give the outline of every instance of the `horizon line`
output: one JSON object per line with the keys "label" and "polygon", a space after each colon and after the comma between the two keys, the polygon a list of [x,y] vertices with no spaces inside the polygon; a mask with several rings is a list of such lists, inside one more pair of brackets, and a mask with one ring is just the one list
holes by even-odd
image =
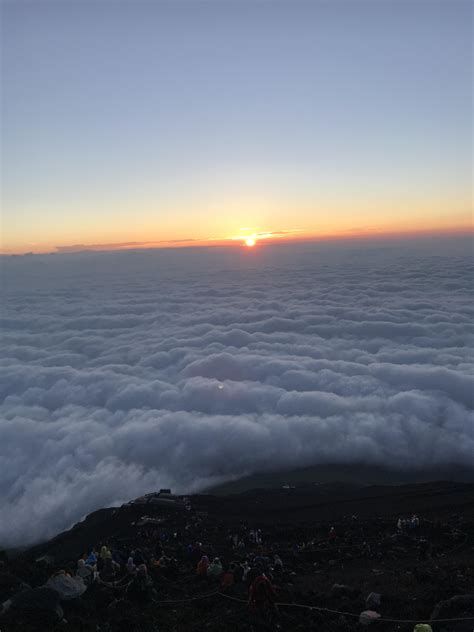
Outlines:
{"label": "horizon line", "polygon": [[[183,239],[136,241],[66,245],[35,251],[7,251],[0,249],[0,257],[15,257],[45,255],[56,255],[107,252],[134,252],[142,250],[158,250],[197,249],[225,247],[234,249],[239,248],[246,248],[245,243],[246,236],[242,235],[237,237],[198,239],[193,238]],[[448,236],[474,236],[474,225],[449,229],[430,229],[379,231],[375,229],[362,231],[357,231],[348,230],[343,232],[326,234],[308,234],[297,236],[291,231],[266,231],[267,237],[263,238],[256,237],[257,248],[267,245],[292,244],[336,241],[348,241],[407,238],[415,238]]]}

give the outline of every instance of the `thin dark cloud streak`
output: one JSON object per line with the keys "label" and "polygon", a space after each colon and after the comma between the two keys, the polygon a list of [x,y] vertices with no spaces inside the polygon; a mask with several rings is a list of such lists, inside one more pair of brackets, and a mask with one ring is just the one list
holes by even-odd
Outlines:
{"label": "thin dark cloud streak", "polygon": [[93,244],[75,244],[63,246],[55,246],[56,253],[76,253],[92,251],[108,251],[125,250],[147,248],[151,248],[165,244],[180,244],[197,242],[195,238],[183,238],[179,239],[158,240],[146,241],[134,241],[113,243]]}

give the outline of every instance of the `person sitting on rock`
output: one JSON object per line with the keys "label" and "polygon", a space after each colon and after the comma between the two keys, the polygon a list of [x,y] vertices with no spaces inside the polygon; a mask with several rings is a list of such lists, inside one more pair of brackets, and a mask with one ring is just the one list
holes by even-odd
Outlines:
{"label": "person sitting on rock", "polygon": [[155,565],[155,570],[158,570],[160,575],[165,577],[170,578],[175,574],[175,567],[173,559],[169,557],[164,553],[159,559]]}
{"label": "person sitting on rock", "polygon": [[101,571],[99,576],[102,581],[111,582],[116,579],[120,572],[120,565],[113,561],[112,558],[105,558]]}
{"label": "person sitting on rock", "polygon": [[77,563],[76,576],[81,577],[86,585],[90,585],[93,581],[94,577],[94,571],[90,566],[86,564],[85,560],[81,558]]}
{"label": "person sitting on rock", "polygon": [[165,553],[159,558],[158,563],[158,567],[164,572],[168,569],[170,562],[170,560]]}
{"label": "person sitting on rock", "polygon": [[247,585],[250,587],[256,578],[264,573],[264,569],[262,565],[254,562],[252,566],[249,569],[245,576]]}
{"label": "person sitting on rock", "polygon": [[281,573],[283,570],[283,563],[279,555],[275,553],[273,563],[273,571],[276,573]]}
{"label": "person sitting on rock", "polygon": [[190,561],[193,565],[197,564],[204,554],[203,552],[201,543],[197,542],[193,543],[195,544],[189,545],[188,549],[188,553]]}
{"label": "person sitting on rock", "polygon": [[210,562],[208,556],[204,555],[203,555],[197,565],[196,572],[199,577],[205,577],[207,576],[207,572],[210,565]]}
{"label": "person sitting on rock", "polygon": [[120,565],[121,566],[123,565],[125,560],[120,550],[116,548],[114,548],[111,552],[113,561]]}
{"label": "person sitting on rock", "polygon": [[227,590],[228,588],[234,584],[234,569],[235,567],[232,563],[229,568],[229,569],[222,573],[221,580],[221,586],[223,590]]}
{"label": "person sitting on rock", "polygon": [[222,563],[221,563],[219,558],[216,557],[211,564],[207,570],[207,576],[212,579],[219,579],[221,576],[223,572],[223,568]]}
{"label": "person sitting on rock", "polygon": [[98,559],[97,554],[94,548],[90,548],[88,552],[85,562],[85,564],[92,568],[95,572],[97,569],[97,565]]}
{"label": "person sitting on rock", "polygon": [[141,550],[140,549],[136,549],[133,553],[133,561],[134,563],[137,567],[145,563],[145,559]]}
{"label": "person sitting on rock", "polygon": [[137,567],[137,572],[135,576],[128,585],[126,590],[127,598],[142,602],[150,601],[155,596],[156,592],[154,588],[153,580],[151,578],[148,574],[146,564],[142,564]]}
{"label": "person sitting on rock", "polygon": [[102,563],[104,563],[106,559],[111,559],[112,555],[110,549],[105,545],[103,545],[100,550],[100,555],[99,553],[100,558],[102,561]]}
{"label": "person sitting on rock", "polygon": [[179,567],[178,560],[174,557],[167,557],[167,561],[166,576],[169,579],[176,580],[179,574]]}
{"label": "person sitting on rock", "polygon": [[234,581],[235,583],[239,583],[243,580],[244,570],[243,565],[235,561],[234,566],[234,571],[233,569],[234,577]]}
{"label": "person sitting on rock", "polygon": [[242,564],[241,565],[243,571],[242,576],[242,581],[247,582],[247,579],[250,572],[252,570],[248,560],[244,560],[246,561]]}
{"label": "person sitting on rock", "polygon": [[131,555],[128,559],[126,566],[127,574],[131,575],[135,575],[136,571],[136,566],[133,560],[133,558]]}

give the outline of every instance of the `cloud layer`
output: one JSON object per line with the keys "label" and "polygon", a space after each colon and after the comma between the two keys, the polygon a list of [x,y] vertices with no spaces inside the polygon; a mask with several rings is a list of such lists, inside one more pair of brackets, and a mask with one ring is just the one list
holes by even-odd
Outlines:
{"label": "cloud layer", "polygon": [[472,268],[465,242],[399,243],[277,246],[247,251],[236,249],[196,249],[3,258],[2,262],[5,305],[2,314],[2,366],[0,374],[0,546],[24,545],[55,534],[94,509],[119,502],[166,485],[181,491],[196,491],[213,482],[224,481],[258,471],[333,462],[382,464],[413,469],[452,463],[471,465],[474,451],[472,348]]}

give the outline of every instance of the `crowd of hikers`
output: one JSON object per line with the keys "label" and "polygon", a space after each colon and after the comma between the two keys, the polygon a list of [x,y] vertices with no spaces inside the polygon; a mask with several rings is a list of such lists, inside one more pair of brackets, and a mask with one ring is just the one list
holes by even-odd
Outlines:
{"label": "crowd of hikers", "polygon": [[[248,554],[243,561],[238,559],[225,563],[217,556],[211,559],[202,543],[194,542],[187,545],[178,558],[164,553],[164,544],[168,539],[166,534],[153,534],[152,539],[156,540],[155,545],[152,549],[142,550],[138,548],[128,551],[124,548],[110,547],[105,543],[98,549],[91,547],[78,559],[75,574],[80,577],[86,586],[95,582],[119,592],[123,588],[123,593],[127,598],[141,602],[151,602],[159,599],[159,594],[155,587],[160,578],[175,580],[179,578],[182,562],[185,561],[203,587],[225,592],[236,584],[244,585],[248,595],[248,608],[253,627],[257,629],[279,629],[277,601],[277,593],[274,583],[282,573],[284,569],[283,561],[277,553],[269,557],[262,546],[261,533],[250,535],[249,541],[253,544],[258,542],[261,549],[257,554]],[[237,542],[235,548],[241,550],[247,546],[233,535],[230,539]]]}
{"label": "crowd of hikers", "polygon": [[[215,593],[220,596],[242,601],[247,611],[248,628],[256,632],[282,629],[282,618],[278,605],[282,585],[291,585],[296,575],[294,570],[301,559],[316,569],[333,565],[356,557],[374,560],[390,559],[409,538],[419,560],[436,557],[441,551],[421,533],[419,516],[401,517],[393,524],[392,533],[386,537],[372,537],[377,531],[376,527],[367,528],[355,515],[344,518],[345,528],[327,525],[325,535],[308,539],[308,531],[294,534],[294,541],[279,542],[268,541],[265,531],[243,523],[236,529],[216,534],[216,544],[212,540],[212,529],[205,528],[205,518],[189,515],[189,519],[178,528],[161,528],[153,518],[144,517],[142,526],[138,526],[133,541],[108,540],[84,549],[73,563],[52,573],[45,586],[57,591],[63,601],[80,598],[85,591],[98,588],[108,596],[108,607],[111,612],[121,603],[128,602],[141,605],[159,603],[163,596],[163,586],[187,582],[187,587],[192,586],[192,599]],[[359,627],[370,624],[382,617],[379,613],[381,598],[377,593],[370,593],[366,600],[366,607],[356,623]],[[432,632],[430,623],[417,623],[412,629],[416,632]],[[206,534],[205,543],[196,538],[201,532]],[[2,604],[5,611],[16,602]]]}

